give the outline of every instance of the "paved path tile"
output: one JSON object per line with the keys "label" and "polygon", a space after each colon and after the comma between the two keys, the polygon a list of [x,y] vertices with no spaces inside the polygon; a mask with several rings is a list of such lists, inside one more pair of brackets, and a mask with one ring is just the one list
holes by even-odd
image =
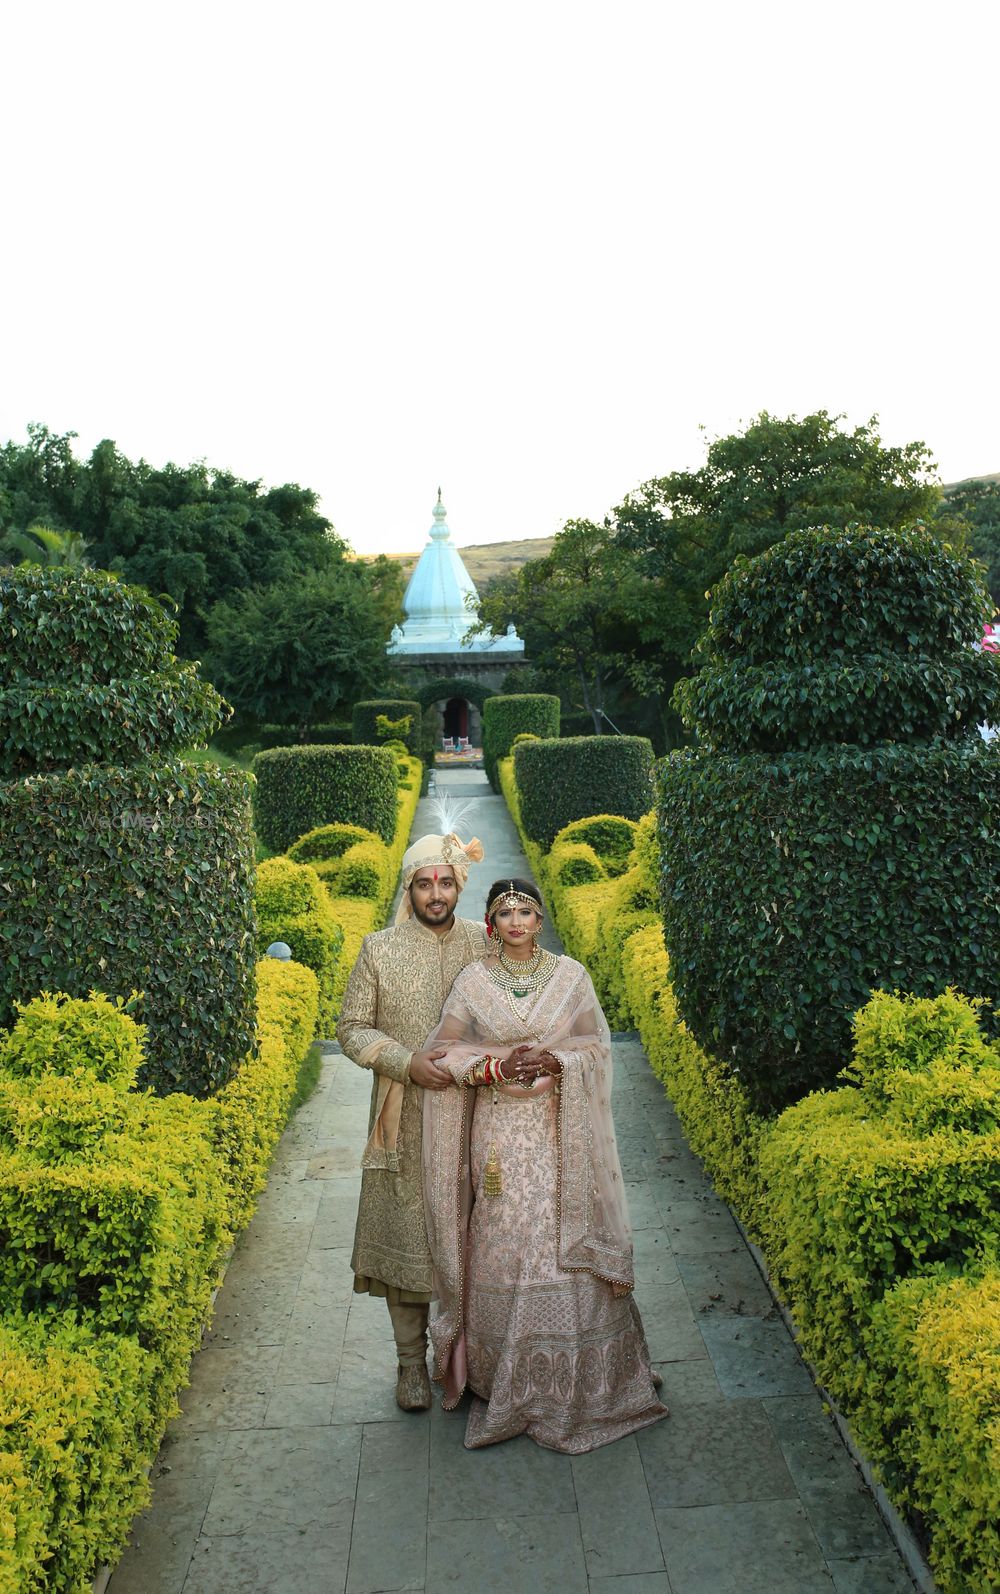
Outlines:
{"label": "paved path tile", "polygon": [[[318,1089],[284,1134],[256,1217],[236,1246],[205,1342],[154,1471],[154,1496],[110,1585],[110,1594],[371,1594],[405,1589],[430,1594],[911,1594],[913,1586],[830,1422],[732,1219],[705,1179],[635,1035],[615,1036],[617,1133],[635,1228],[637,1298],[672,1417],[612,1446],[572,1460],[521,1439],[476,1452],[463,1449],[466,1413],[402,1414],[394,1400],[395,1355],[385,1303],[353,1294],[349,1263],[360,1180],[357,1161],[366,1135],[370,1077],[334,1051],[326,1056]],[[461,771],[457,795],[475,800],[465,822],[484,841],[486,860],[471,871],[465,913],[477,917],[488,884],[503,873],[529,873],[504,806],[475,772]],[[417,831],[436,827],[423,808]],[[548,924],[545,944],[560,949]]]}

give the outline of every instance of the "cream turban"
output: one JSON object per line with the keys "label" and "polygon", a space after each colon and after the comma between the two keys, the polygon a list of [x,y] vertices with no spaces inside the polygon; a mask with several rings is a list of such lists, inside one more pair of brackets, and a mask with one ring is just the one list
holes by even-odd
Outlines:
{"label": "cream turban", "polygon": [[467,882],[470,864],[482,861],[484,852],[481,842],[474,837],[464,845],[453,831],[445,835],[431,834],[421,837],[409,847],[402,860],[402,894],[395,921],[398,925],[412,915],[410,887],[416,871],[431,867],[450,868],[454,874],[460,893]]}

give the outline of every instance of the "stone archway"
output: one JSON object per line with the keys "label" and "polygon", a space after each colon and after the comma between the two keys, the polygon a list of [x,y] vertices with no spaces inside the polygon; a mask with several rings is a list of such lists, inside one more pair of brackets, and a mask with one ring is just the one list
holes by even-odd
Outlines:
{"label": "stone archway", "polygon": [[443,737],[467,737],[473,747],[482,746],[481,711],[486,698],[497,694],[490,688],[471,678],[461,677],[439,677],[430,679],[413,688],[413,696],[426,708],[436,708],[438,716],[436,738],[439,744]]}

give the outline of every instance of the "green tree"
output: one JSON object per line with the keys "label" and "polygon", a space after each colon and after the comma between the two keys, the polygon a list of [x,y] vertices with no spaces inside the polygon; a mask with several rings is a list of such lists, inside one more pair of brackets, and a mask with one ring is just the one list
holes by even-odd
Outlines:
{"label": "green tree", "polygon": [[543,680],[559,685],[564,696],[576,698],[591,716],[596,734],[607,730],[610,689],[626,676],[627,660],[624,650],[633,607],[643,599],[642,585],[633,557],[615,541],[608,527],[585,520],[570,520],[557,535],[550,554],[497,577],[480,596],[478,630],[488,627],[499,634],[512,622],[525,642],[527,657]]}
{"label": "green tree", "polygon": [[215,605],[207,616],[208,650],[203,670],[240,713],[253,720],[305,727],[331,718],[337,710],[359,698],[372,697],[388,673],[385,646],[388,636],[384,574],[373,579],[362,562],[342,561],[322,570],[240,593]]}
{"label": "green tree", "polygon": [[100,442],[84,462],[72,453],[73,433],[57,434],[38,424],[30,425],[27,443],[10,442],[0,449],[0,514],[7,550],[11,553],[10,533],[23,533],[37,520],[57,530],[73,530],[85,538],[92,563],[119,572],[126,580],[173,599],[179,630],[177,653],[185,658],[200,657],[205,648],[207,614],[213,604],[246,589],[293,580],[298,575],[330,568],[346,558],[347,548],[318,509],[315,493],[292,483],[270,489],[205,464],[153,466],[126,458],[109,439]]}
{"label": "green tree", "polygon": [[649,691],[669,694],[706,625],[709,593],[739,555],[759,554],[792,531],[822,524],[840,528],[858,522],[900,529],[921,520],[933,523],[942,495],[929,449],[920,441],[889,449],[879,437],[877,416],[850,431],[841,426],[842,417],[821,410],[811,415],[781,419],[762,411],[744,431],[711,442],[704,465],[695,471],[678,471],[642,484],[613,514],[617,543],[634,555],[648,586],[644,602],[637,607],[632,676]]}
{"label": "green tree", "polygon": [[939,522],[950,526],[957,516],[966,528],[971,552],[986,566],[988,583],[994,603],[1000,604],[1000,476],[968,479],[945,489],[944,497],[939,509]]}

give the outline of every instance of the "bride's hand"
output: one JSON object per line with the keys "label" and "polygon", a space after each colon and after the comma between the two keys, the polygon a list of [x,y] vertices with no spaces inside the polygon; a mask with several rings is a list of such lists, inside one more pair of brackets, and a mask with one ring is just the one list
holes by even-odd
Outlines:
{"label": "bride's hand", "polygon": [[511,1054],[509,1062],[515,1062],[520,1071],[532,1078],[536,1077],[538,1073],[544,1073],[557,1077],[562,1073],[562,1066],[559,1060],[549,1051],[539,1046],[519,1046]]}
{"label": "bride's hand", "polygon": [[521,1085],[532,1083],[537,1076],[539,1069],[534,1055],[536,1048],[523,1043],[513,1049],[502,1066],[502,1070],[509,1082]]}

